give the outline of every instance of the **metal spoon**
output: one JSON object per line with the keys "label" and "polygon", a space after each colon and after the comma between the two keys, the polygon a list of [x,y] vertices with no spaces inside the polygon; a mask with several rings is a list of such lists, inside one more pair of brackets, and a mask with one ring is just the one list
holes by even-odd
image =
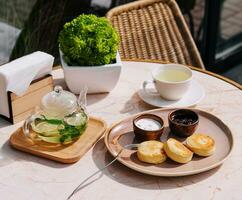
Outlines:
{"label": "metal spoon", "polygon": [[68,197],[66,200],[72,199],[71,198],[72,196],[80,190],[82,185],[91,178],[100,172],[104,171],[104,170],[115,162],[118,158],[124,149],[133,148],[137,148],[139,144],[127,144],[129,145],[125,145],[117,154],[112,161],[111,161],[102,168],[98,170],[89,176],[80,183],[73,191]]}

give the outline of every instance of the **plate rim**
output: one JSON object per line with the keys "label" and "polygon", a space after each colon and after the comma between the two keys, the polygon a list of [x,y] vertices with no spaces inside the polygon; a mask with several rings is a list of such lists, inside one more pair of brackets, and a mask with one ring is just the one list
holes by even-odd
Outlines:
{"label": "plate rim", "polygon": [[[117,160],[124,165],[129,168],[141,173],[155,176],[166,177],[178,177],[191,175],[198,174],[203,172],[208,171],[217,167],[224,163],[229,157],[231,154],[234,148],[234,137],[232,132],[230,128],[219,118],[215,115],[208,112],[200,109],[194,108],[195,109],[190,109],[192,110],[205,113],[206,114],[210,115],[215,118],[226,128],[229,133],[231,137],[231,144],[230,149],[228,153],[223,159],[216,163],[207,167],[202,168],[197,170],[191,170],[187,172],[170,173],[166,173],[152,172],[148,170],[144,169],[141,169],[127,163],[125,161],[118,157]],[[105,145],[108,150],[109,153],[114,157],[116,156],[114,152],[111,149],[109,145],[108,138],[109,135],[111,130],[118,125],[124,121],[130,118],[133,118],[138,115],[156,111],[170,110],[181,109],[179,108],[157,108],[159,109],[154,109],[141,112],[132,115],[125,118],[114,123],[105,131],[104,136],[104,141]]]}
{"label": "plate rim", "polygon": [[[175,106],[176,108],[191,107],[197,105],[205,96],[205,91],[204,89],[198,81],[193,79],[192,82],[196,83],[200,88],[201,90],[202,95],[201,96],[198,100],[193,102],[192,104],[186,105],[180,105],[182,106],[177,105]],[[161,106],[156,105],[147,101],[143,98],[143,95],[141,95],[142,90],[143,92],[142,83],[141,86],[138,91],[138,93],[137,91],[139,97],[141,100],[149,105],[159,108],[173,108],[173,105]],[[149,80],[151,79],[146,79]]]}

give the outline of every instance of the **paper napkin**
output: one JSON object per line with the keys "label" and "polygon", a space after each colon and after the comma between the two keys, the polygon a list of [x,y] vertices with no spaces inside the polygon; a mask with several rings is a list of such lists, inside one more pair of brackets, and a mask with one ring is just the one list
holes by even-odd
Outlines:
{"label": "paper napkin", "polygon": [[51,73],[54,60],[54,57],[48,54],[43,52],[38,51],[33,53],[17,59],[8,63],[4,65],[0,66],[0,114],[1,114],[7,117],[10,117],[7,93],[9,90],[19,96],[23,95],[25,93],[32,81]]}

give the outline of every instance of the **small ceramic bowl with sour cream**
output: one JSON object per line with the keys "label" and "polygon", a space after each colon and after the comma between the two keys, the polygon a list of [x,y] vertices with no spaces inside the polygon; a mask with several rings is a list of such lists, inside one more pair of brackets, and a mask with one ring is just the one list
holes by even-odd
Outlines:
{"label": "small ceramic bowl with sour cream", "polygon": [[159,116],[151,114],[144,114],[137,116],[133,121],[133,128],[135,136],[136,139],[140,141],[155,140],[159,140],[164,129],[164,121]]}

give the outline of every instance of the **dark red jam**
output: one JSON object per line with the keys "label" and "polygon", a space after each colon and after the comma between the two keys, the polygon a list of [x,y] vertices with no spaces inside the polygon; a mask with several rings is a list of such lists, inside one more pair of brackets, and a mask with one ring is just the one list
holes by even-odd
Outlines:
{"label": "dark red jam", "polygon": [[197,121],[197,117],[196,119],[193,115],[189,115],[185,114],[187,115],[180,114],[176,114],[178,115],[173,115],[171,118],[172,121],[178,124],[189,125],[193,124]]}

